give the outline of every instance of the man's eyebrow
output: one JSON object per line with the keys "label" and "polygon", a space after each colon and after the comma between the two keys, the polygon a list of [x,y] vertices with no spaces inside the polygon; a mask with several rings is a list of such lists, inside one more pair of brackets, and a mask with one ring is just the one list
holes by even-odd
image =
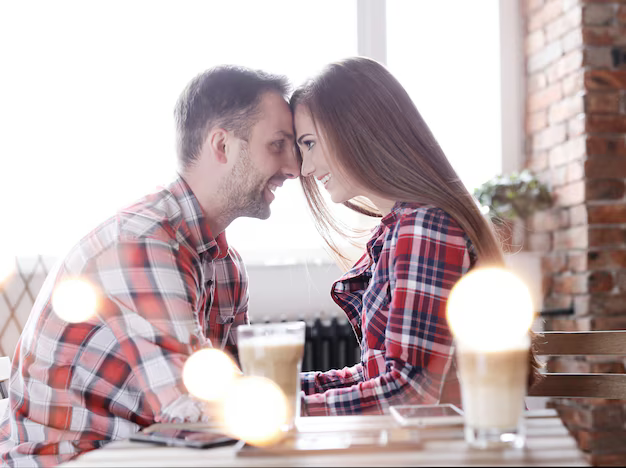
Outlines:
{"label": "man's eyebrow", "polygon": [[312,134],[306,133],[308,134],[304,134],[299,137],[297,141],[297,144],[302,144],[303,137],[304,138],[308,136],[312,136]]}
{"label": "man's eyebrow", "polygon": [[294,135],[291,133],[281,130],[276,132],[276,133],[280,134],[285,137],[292,140],[294,139]]}

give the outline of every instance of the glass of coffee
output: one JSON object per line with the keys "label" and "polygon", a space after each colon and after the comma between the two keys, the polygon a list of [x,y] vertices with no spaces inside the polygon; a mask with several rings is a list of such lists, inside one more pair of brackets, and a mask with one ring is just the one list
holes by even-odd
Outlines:
{"label": "glass of coffee", "polygon": [[472,447],[483,448],[512,447],[521,448],[525,443],[525,431],[523,417],[529,367],[529,352],[530,338],[526,336],[518,342],[512,342],[508,349],[488,350],[476,348],[456,339],[456,356],[461,388],[461,392],[465,423],[465,439]]}
{"label": "glass of coffee", "polygon": [[237,326],[239,358],[243,373],[248,376],[259,376],[268,378],[275,382],[282,390],[288,403],[288,422],[285,431],[295,429],[295,422],[300,413],[300,374],[304,352],[305,336],[305,321],[289,322]]}

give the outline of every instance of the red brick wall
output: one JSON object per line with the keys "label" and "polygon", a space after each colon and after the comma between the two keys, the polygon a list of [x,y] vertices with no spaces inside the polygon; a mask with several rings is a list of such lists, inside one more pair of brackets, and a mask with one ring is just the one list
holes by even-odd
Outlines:
{"label": "red brick wall", "polygon": [[[626,0],[524,0],[523,11],[526,22],[525,52],[527,77],[526,128],[527,165],[551,186],[556,198],[554,208],[535,215],[529,222],[528,249],[544,252],[542,263],[545,309],[573,307],[575,316],[551,320],[545,328],[556,330],[626,329],[626,63],[626,36]],[[624,402],[560,400],[555,403],[564,419],[576,435],[582,448],[589,452],[592,462],[597,465],[626,464],[626,422]],[[549,370],[564,371],[624,372],[623,361],[579,358],[549,362]]]}

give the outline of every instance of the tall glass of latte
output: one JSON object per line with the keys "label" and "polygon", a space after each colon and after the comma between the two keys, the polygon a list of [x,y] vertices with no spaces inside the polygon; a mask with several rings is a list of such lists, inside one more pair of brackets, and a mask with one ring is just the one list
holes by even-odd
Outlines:
{"label": "tall glass of latte", "polygon": [[466,441],[473,447],[483,448],[502,447],[523,447],[525,443],[524,422],[524,407],[529,371],[530,328],[534,319],[533,303],[529,290],[525,283],[509,270],[495,267],[481,267],[466,274],[457,282],[450,293],[447,304],[447,319],[455,339],[457,367],[460,380],[462,403],[464,411]]}
{"label": "tall glass of latte", "polygon": [[508,349],[488,350],[476,348],[457,339],[456,358],[460,380],[465,423],[465,434],[467,442],[476,447],[483,448],[510,446],[520,448],[525,445],[525,435],[523,419],[524,403],[529,367],[528,357],[530,340],[527,336],[517,342],[512,342]]}
{"label": "tall glass of latte", "polygon": [[248,325],[237,326],[239,357],[243,373],[248,376],[259,376],[268,378],[275,382],[282,390],[288,403],[288,422],[285,431],[295,429],[295,422],[300,413],[300,374],[304,352],[305,336],[305,321],[291,322]]}

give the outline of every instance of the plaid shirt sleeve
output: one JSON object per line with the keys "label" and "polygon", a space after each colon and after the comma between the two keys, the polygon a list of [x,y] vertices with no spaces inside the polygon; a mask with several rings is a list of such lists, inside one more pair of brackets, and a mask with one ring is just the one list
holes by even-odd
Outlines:
{"label": "plaid shirt sleeve", "polygon": [[[386,321],[382,323],[372,320],[372,326],[362,332],[373,361],[377,361],[378,355],[384,354],[384,372],[376,372],[372,363],[371,378],[351,386],[305,396],[302,413],[309,415],[340,415],[384,412],[393,404],[433,404],[438,402],[445,377],[452,362],[453,351],[452,338],[445,316],[445,306],[451,288],[470,267],[470,258],[464,233],[452,219],[440,209],[415,210],[399,219],[393,230],[388,256],[381,255],[380,261],[388,257],[389,299]],[[374,301],[374,307],[385,305],[381,297]],[[370,366],[370,360],[365,360],[363,367]]]}
{"label": "plaid shirt sleeve", "polygon": [[[189,395],[182,381],[182,368],[188,356],[198,348],[212,346],[201,330],[199,314],[203,309],[206,300],[199,285],[202,273],[191,249],[183,245],[177,245],[149,237],[127,239],[99,256],[90,279],[105,291],[99,313],[100,318],[111,331],[140,391],[156,422],[188,420],[193,421],[205,418],[202,404]],[[124,382],[116,382],[115,371],[116,356],[104,354],[103,358],[109,364],[99,369],[112,384],[119,386]]]}
{"label": "plaid shirt sleeve", "polygon": [[326,372],[304,372],[300,374],[301,384],[301,390],[307,395],[324,392],[331,389],[344,387],[354,385],[363,381],[362,366],[360,363],[350,367],[346,367],[340,370],[333,370]]}

